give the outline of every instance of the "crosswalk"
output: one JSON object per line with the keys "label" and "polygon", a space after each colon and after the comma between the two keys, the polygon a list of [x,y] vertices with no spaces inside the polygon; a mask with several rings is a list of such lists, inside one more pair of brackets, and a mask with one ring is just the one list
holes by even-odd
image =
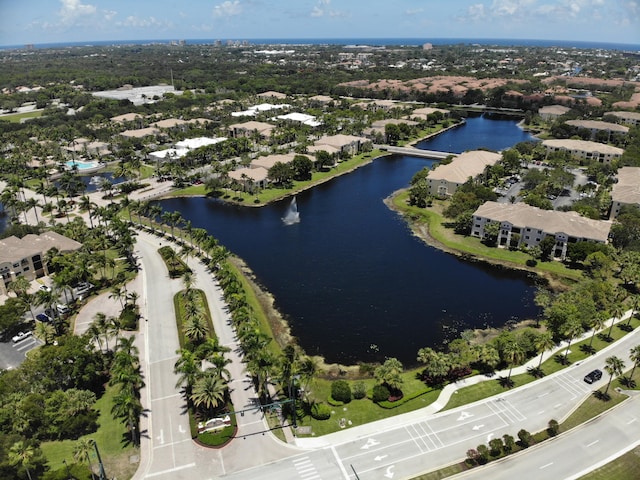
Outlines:
{"label": "crosswalk", "polygon": [[304,456],[296,459],[292,461],[296,470],[298,474],[298,478],[304,480],[317,480],[321,478],[316,468],[311,461],[308,456]]}

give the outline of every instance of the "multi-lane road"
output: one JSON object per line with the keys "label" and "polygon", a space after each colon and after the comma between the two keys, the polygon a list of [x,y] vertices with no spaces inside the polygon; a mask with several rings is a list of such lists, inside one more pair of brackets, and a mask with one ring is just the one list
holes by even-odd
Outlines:
{"label": "multi-lane road", "polygon": [[[238,437],[221,450],[206,449],[195,444],[191,439],[183,398],[175,386],[178,377],[172,372],[179,348],[173,312],[173,295],[182,288],[180,280],[170,280],[157,253],[159,241],[142,233],[138,240],[138,252],[143,262],[145,318],[141,336],[144,340],[142,347],[147,363],[147,388],[144,392],[149,408],[143,423],[143,461],[135,478],[182,479],[200,478],[261,479],[294,479],[311,480],[409,478],[464,458],[467,450],[508,433],[515,437],[521,428],[533,432],[545,428],[551,419],[562,420],[594,390],[606,383],[607,376],[590,386],[582,378],[594,368],[602,369],[606,356],[617,355],[629,365],[628,354],[630,348],[640,342],[640,335],[634,332],[595,356],[557,373],[497,396],[449,411],[431,413],[427,410],[417,411],[380,422],[347,428],[340,432],[318,438],[297,439],[294,447],[277,441],[267,429],[259,412],[252,411],[239,418]],[[199,285],[207,295],[221,343],[232,348],[232,396],[236,409],[243,409],[255,404],[255,394],[238,356],[237,344],[228,324],[228,314],[221,299],[221,291],[202,264],[192,262]],[[508,461],[515,465],[526,460],[553,470],[569,461],[561,457],[549,461],[537,448]],[[617,437],[624,444],[640,439],[640,430],[629,429],[626,437]],[[594,438],[588,450],[604,440]],[[611,441],[611,449],[621,448],[617,441]],[[558,440],[571,437],[563,435]]]}

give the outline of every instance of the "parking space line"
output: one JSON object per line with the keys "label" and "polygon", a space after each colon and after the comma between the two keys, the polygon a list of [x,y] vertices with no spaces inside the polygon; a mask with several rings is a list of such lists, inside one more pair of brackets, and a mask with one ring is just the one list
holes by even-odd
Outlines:
{"label": "parking space line", "polygon": [[423,422],[429,429],[434,438],[440,443],[440,447],[438,447],[436,443],[434,441],[434,445],[436,446],[436,448],[442,448],[445,446],[444,444],[437,434],[428,422]]}

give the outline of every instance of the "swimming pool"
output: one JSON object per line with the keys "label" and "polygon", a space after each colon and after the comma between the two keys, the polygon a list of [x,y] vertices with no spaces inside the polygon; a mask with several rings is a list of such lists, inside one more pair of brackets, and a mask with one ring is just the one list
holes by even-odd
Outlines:
{"label": "swimming pool", "polygon": [[68,161],[65,163],[66,165],[69,169],[73,169],[75,165],[76,168],[81,171],[93,169],[100,167],[100,163],[96,162],[87,162],[79,161],[71,160],[73,161]]}

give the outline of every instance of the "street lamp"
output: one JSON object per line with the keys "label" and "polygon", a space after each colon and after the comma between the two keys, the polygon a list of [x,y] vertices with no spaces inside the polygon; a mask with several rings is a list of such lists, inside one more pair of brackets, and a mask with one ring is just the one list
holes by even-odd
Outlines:
{"label": "street lamp", "polygon": [[107,480],[106,474],[104,468],[96,441],[92,439],[91,441],[93,444],[99,464],[99,479],[102,480]]}

